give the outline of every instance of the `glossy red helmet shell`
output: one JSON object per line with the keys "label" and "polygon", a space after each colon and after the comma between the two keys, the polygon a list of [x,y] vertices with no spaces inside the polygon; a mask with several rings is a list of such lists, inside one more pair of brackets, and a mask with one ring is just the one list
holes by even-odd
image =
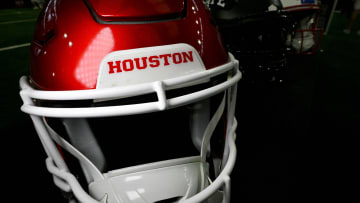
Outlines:
{"label": "glossy red helmet shell", "polygon": [[[178,201],[192,203],[220,199],[230,203],[230,174],[233,169],[236,159],[235,135],[237,123],[235,117],[235,111],[238,82],[241,78],[237,60],[224,49],[215,25],[202,0],[141,0],[134,1],[116,0],[50,0],[38,20],[34,37],[31,47],[31,72],[30,79],[24,75],[20,80],[20,95],[24,103],[20,110],[30,115],[48,156],[46,160],[47,169],[53,176],[55,185],[63,191],[72,193],[78,202],[168,202]],[[150,155],[152,163],[140,163],[146,150],[140,149],[143,144],[155,147],[142,139],[145,133],[158,138],[154,142],[171,146],[176,145],[188,152],[189,149],[174,141],[167,142],[169,135],[183,139],[186,134],[195,148],[197,156],[175,157],[165,157],[153,163],[154,156]],[[185,132],[175,135],[166,123],[157,121],[155,114],[163,111],[188,114],[182,119],[176,116],[170,116],[185,123]],[[130,157],[136,160],[135,166],[124,165],[105,168],[107,160],[122,161],[119,157],[131,155],[124,143],[128,143],[131,148],[140,153],[141,159]],[[208,164],[209,145],[213,134],[220,134],[216,137],[222,140],[218,152],[213,149],[212,164]],[[171,124],[182,128],[176,120],[164,115]],[[149,118],[155,122],[146,128],[139,121],[149,122]],[[129,120],[135,126],[128,126],[117,119]],[[77,164],[72,164],[71,157],[80,162],[80,169],[76,169]],[[167,127],[165,133],[158,133],[159,125]],[[142,133],[131,133],[136,128],[144,129]],[[141,119],[141,114],[151,115],[145,119]],[[132,122],[132,116],[138,116],[139,120]],[[123,139],[131,136],[135,141]],[[126,153],[119,152],[119,148],[125,149]],[[215,169],[212,174],[208,165]],[[106,122],[100,123],[104,118],[108,118]],[[109,142],[101,142],[109,137]]]}
{"label": "glossy red helmet shell", "polygon": [[225,63],[229,59],[223,46],[215,25],[211,20],[209,14],[201,0],[161,0],[157,1],[145,0],[141,1],[113,0],[102,1],[98,0],[59,0],[57,1],[50,1],[37,22],[36,29],[31,47],[31,79],[37,88],[45,90],[73,90],[96,89],[97,77],[101,60],[108,54],[115,51],[182,43],[191,44],[198,52],[206,68],[209,69]]}

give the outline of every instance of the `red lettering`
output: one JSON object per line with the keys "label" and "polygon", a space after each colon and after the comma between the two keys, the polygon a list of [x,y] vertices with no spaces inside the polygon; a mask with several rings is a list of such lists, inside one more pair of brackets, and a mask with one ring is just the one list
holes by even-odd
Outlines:
{"label": "red lettering", "polygon": [[187,59],[191,62],[193,62],[193,58],[192,51],[189,51],[188,54],[186,52],[182,52],[183,58],[184,59],[183,62],[186,63],[188,62]]}
{"label": "red lettering", "polygon": [[170,65],[169,61],[168,63],[168,58],[171,57],[171,54],[162,54],[164,55],[159,55],[159,57],[164,59],[164,66]]}
{"label": "red lettering", "polygon": [[143,57],[138,58],[114,61],[106,62],[109,66],[109,74],[114,74],[116,70],[117,73],[124,71],[132,71],[134,70],[134,66],[136,66],[136,68],[140,70],[145,69],[149,66],[153,68],[158,67],[161,65],[160,59],[163,59],[163,65],[166,66],[170,65],[169,57],[170,58],[171,58],[173,63],[176,64],[191,62],[193,62],[193,54],[192,50],[187,52],[183,52],[170,54],[165,54],[157,56]]}
{"label": "red lettering", "polygon": [[120,62],[122,61],[115,61],[116,65],[115,66],[113,61],[109,61],[111,62],[108,62],[109,68],[109,74],[115,73],[114,72],[115,67],[117,71],[118,72],[122,72],[120,65]]}
{"label": "red lettering", "polygon": [[134,58],[135,64],[138,70],[139,69],[145,69],[147,66],[147,57],[143,57],[141,58],[142,60],[142,67],[140,64],[140,58]]}
{"label": "red lettering", "polygon": [[132,71],[134,68],[133,60],[129,59],[125,59],[127,60],[123,60],[122,64],[124,72],[125,71]]}
{"label": "red lettering", "polygon": [[154,67],[152,68],[156,67],[159,67],[160,63],[159,58],[158,56],[151,56],[149,57],[150,67]]}
{"label": "red lettering", "polygon": [[182,63],[182,58],[180,53],[175,53],[172,55],[173,61],[176,65],[177,64]]}

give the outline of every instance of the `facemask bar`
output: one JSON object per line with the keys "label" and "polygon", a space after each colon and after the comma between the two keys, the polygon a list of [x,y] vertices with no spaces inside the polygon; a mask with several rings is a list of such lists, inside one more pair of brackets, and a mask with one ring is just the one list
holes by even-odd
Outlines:
{"label": "facemask bar", "polygon": [[[230,54],[230,61],[226,64],[210,70],[182,77],[124,88],[113,88],[97,90],[61,91],[43,91],[35,90],[29,85],[26,77],[21,78],[20,85],[22,89],[20,94],[24,102],[22,109],[24,112],[29,113],[34,123],[44,147],[49,157],[46,162],[48,170],[54,175],[54,183],[64,191],[70,191],[71,188],[78,198],[80,194],[79,200],[85,202],[90,202],[91,197],[86,194],[81,188],[75,177],[69,172],[65,164],[51,139],[45,135],[50,132],[53,139],[60,143],[67,144],[62,140],[57,140],[55,135],[40,117],[48,117],[72,118],[83,117],[95,117],[118,116],[152,112],[176,107],[199,101],[207,98],[226,90],[236,93],[236,84],[241,79],[241,74],[238,70],[238,63]],[[53,108],[36,106],[32,99],[53,100],[78,100],[116,98],[122,98],[149,93],[155,91],[158,97],[158,102],[152,102],[140,104],[135,104],[119,106],[72,108]],[[166,98],[165,90],[175,89],[179,87],[184,87],[192,83],[197,80],[205,80],[226,72],[233,72],[228,80],[215,86],[193,93],[169,99]],[[227,163],[220,174],[221,180],[218,178],[204,190],[198,194],[183,202],[197,202],[205,200],[218,189],[225,185],[226,194],[229,194],[229,175],[233,167],[234,163]],[[233,118],[229,109],[227,131],[230,131],[226,139],[227,152],[225,158],[235,162],[236,150],[234,142],[236,125],[236,121],[234,119],[234,125],[231,125]],[[101,178],[101,173],[93,170],[92,175],[94,177]],[[227,96],[235,98],[237,94],[232,94]],[[94,165],[88,168],[96,168]]]}
{"label": "facemask bar", "polygon": [[[97,169],[93,163],[89,160],[80,152],[58,134],[46,123],[45,119],[43,119],[43,123],[54,141],[77,158],[84,167],[86,172],[90,173],[88,182],[103,180],[103,175]],[[211,121],[208,124],[204,134],[202,142],[201,159],[202,166],[201,170],[202,188],[207,187],[203,184],[207,181],[205,162],[206,164],[206,155],[209,142],[212,134],[224,111],[226,102],[231,103],[230,107],[235,105],[231,104],[235,102],[235,98],[228,97],[225,92],[223,98],[218,108],[212,117]],[[89,197],[91,199],[90,203],[96,201],[84,191],[78,183],[76,179],[72,174],[65,172],[65,170],[61,171],[54,165],[50,157],[46,162],[49,171],[57,178],[61,180],[61,185],[56,184],[64,191],[73,191],[79,200],[87,200],[83,202],[89,202]],[[230,162],[235,162],[236,152],[236,148],[231,148],[230,142],[234,142],[235,136],[235,130],[237,125],[235,119],[231,119],[233,122],[229,122],[228,121],[227,127],[230,131],[227,135],[225,148],[228,153],[224,159],[224,160],[231,159]],[[223,161],[224,165],[223,174],[226,167],[228,168],[227,175],[223,175],[223,183],[225,187],[223,197],[224,202],[229,202],[230,188],[230,179],[228,176],[232,170],[231,163],[224,163],[228,161]],[[200,195],[200,198],[206,198],[201,201],[205,200],[214,193],[208,192],[204,192],[210,196],[204,195]],[[180,202],[197,202],[197,200],[191,201],[191,199],[184,200]],[[215,193],[217,189],[221,189],[221,185],[216,189],[209,190]],[[236,93],[236,89],[235,88],[235,91],[230,91]],[[202,190],[198,195],[203,192]],[[234,121],[235,125],[233,126]],[[232,87],[236,88],[236,86]],[[230,113],[229,117],[231,117]]]}
{"label": "facemask bar", "polygon": [[[235,131],[237,127],[237,122],[234,118],[232,128],[226,140],[226,145],[229,149],[229,154],[227,158],[227,162],[218,177],[212,183],[199,193],[195,195],[188,199],[181,201],[183,203],[197,203],[202,202],[206,200],[214,194],[220,189],[223,188],[223,203],[230,203],[230,174],[234,166],[236,158],[236,151],[235,140],[236,136]],[[54,162],[52,158],[48,157],[46,160],[46,165],[49,172],[55,177],[59,180],[64,187],[63,188],[58,185],[56,185],[65,191],[72,191],[80,202],[89,203],[93,203],[106,202],[106,196],[100,201],[95,200],[84,191],[79,183],[75,177],[70,173],[65,170],[61,170],[59,167],[55,166]]]}
{"label": "facemask bar", "polygon": [[[126,87],[119,87],[102,89],[90,90],[58,91],[46,91],[36,90],[31,87],[26,77],[20,78],[20,85],[21,89],[20,94],[24,103],[20,110],[29,114],[47,117],[70,118],[120,116],[154,112],[166,109],[174,108],[192,103],[208,98],[223,91],[236,84],[241,79],[241,74],[238,69],[238,63],[231,54],[230,56],[230,62],[216,68],[193,74],[176,78],[150,83],[142,84]],[[55,100],[59,101],[63,100],[84,100],[116,98],[125,98],[147,94],[149,93],[156,93],[158,97],[158,101],[139,104],[135,104],[118,106],[94,107],[72,108],[60,108],[40,107],[35,105],[31,100]],[[165,91],[182,87],[200,80],[205,80],[229,71],[234,71],[233,77],[229,80],[212,87],[196,92],[190,94],[168,99],[166,97]]]}

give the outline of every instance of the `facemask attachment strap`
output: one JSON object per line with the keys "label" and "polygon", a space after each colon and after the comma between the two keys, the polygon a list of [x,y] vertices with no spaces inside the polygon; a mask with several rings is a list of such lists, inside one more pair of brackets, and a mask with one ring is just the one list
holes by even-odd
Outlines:
{"label": "facemask attachment strap", "polygon": [[[210,120],[211,115],[210,114],[210,101],[211,100],[207,99],[192,105],[189,109],[191,113],[189,118],[190,122],[189,123],[191,131],[191,135],[192,141],[196,149],[200,152],[201,152],[201,147],[204,133],[207,126]],[[207,149],[210,150],[210,148]]]}
{"label": "facemask attachment strap", "polygon": [[206,187],[204,185],[206,181],[205,178],[205,173],[206,165],[205,167],[207,153],[210,140],[213,133],[215,129],[223,114],[225,108],[226,94],[227,96],[226,91],[223,96],[222,100],[215,113],[208,124],[208,125],[205,130],[202,142],[201,151],[201,155],[200,153],[201,159],[201,170],[202,188]]}
{"label": "facemask attachment strap", "polygon": [[100,171],[104,171],[106,166],[106,162],[105,157],[88,123],[87,119],[83,118],[65,118],[61,120],[64,125],[70,140],[71,144],[90,160]]}
{"label": "facemask attachment strap", "polygon": [[[227,114],[227,120],[226,135],[227,135],[225,139],[227,140],[226,143],[229,143],[227,139],[231,139],[230,136],[236,136],[235,132],[233,130],[234,122],[236,122],[235,117],[235,113],[237,94],[237,85],[235,85],[230,88],[229,88],[227,96],[227,107],[228,105]],[[222,164],[221,168],[224,168],[227,162],[228,157],[230,152],[230,150],[227,144],[225,144],[225,146],[223,156]],[[236,138],[237,137],[233,138],[236,139]]]}
{"label": "facemask attachment strap", "polygon": [[[61,155],[56,147],[55,143],[53,141],[49,135],[48,130],[43,118],[42,118],[38,116],[32,115],[30,116],[33,122],[38,135],[47,155],[49,160],[51,160],[51,162],[55,168],[55,164],[59,171],[60,170],[65,172],[69,170]],[[60,177],[53,174],[53,178],[54,184],[58,187],[63,191],[68,192],[70,191],[70,188],[68,184],[63,181]]]}
{"label": "facemask attachment strap", "polygon": [[71,154],[78,159],[82,167],[88,182],[96,181],[105,179],[101,173],[92,162],[79,151],[64,139],[59,135],[49,126],[45,120],[44,121],[45,125],[47,128],[52,139],[63,148]]}

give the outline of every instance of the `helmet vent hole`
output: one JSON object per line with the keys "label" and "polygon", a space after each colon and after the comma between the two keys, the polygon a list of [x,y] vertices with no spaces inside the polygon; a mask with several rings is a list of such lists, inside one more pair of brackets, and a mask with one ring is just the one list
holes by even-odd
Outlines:
{"label": "helmet vent hole", "polygon": [[39,43],[40,45],[44,45],[48,42],[55,36],[55,31],[53,30],[48,31],[45,35],[44,35],[40,38],[39,39],[35,39],[35,42]]}

